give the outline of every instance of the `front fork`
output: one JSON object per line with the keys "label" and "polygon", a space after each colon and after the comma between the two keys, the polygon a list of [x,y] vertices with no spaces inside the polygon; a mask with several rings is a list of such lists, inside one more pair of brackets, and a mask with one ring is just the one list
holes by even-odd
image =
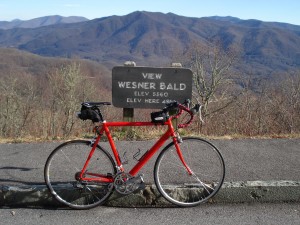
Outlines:
{"label": "front fork", "polygon": [[178,136],[174,141],[173,139],[177,153],[180,160],[186,169],[189,175],[193,175],[193,173],[189,166],[187,164],[185,160],[181,150],[180,147],[180,143],[184,142],[183,141],[179,135]]}
{"label": "front fork", "polygon": [[182,153],[181,148],[180,150],[180,145],[183,141],[178,132],[175,131],[173,126],[171,122],[169,120],[169,127],[172,131],[173,135],[172,135],[174,146],[175,144],[176,151],[180,160],[185,168],[186,168],[187,172],[189,175],[193,175],[193,173],[189,166],[187,164]]}

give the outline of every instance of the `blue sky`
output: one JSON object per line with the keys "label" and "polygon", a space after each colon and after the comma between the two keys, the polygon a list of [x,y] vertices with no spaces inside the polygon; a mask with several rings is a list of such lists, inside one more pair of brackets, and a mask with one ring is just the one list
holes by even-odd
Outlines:
{"label": "blue sky", "polygon": [[26,20],[49,15],[74,16],[83,16],[89,19],[97,18],[114,15],[125,15],[137,10],[141,11],[160,12],[166,13],[171,12],[179,15],[191,17],[220,16],[232,16],[244,19],[256,19],[266,21],[284,22],[293,24],[300,25],[300,0],[205,0],[142,0],[55,0],[0,0],[0,21],[10,21],[16,18]]}

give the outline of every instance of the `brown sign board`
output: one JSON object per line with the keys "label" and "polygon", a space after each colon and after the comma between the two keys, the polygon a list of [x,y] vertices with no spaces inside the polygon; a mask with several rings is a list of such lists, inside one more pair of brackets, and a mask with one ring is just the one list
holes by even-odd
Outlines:
{"label": "brown sign board", "polygon": [[181,103],[187,99],[191,99],[192,95],[192,71],[185,68],[177,68],[171,67],[167,68],[145,67],[131,67],[119,66],[112,69],[112,102],[115,107],[126,108],[163,108],[166,103],[176,100]]}

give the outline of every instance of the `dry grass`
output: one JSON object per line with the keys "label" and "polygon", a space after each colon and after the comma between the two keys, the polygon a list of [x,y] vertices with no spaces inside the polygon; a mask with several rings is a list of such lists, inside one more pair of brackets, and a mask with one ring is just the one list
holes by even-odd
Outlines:
{"label": "dry grass", "polygon": [[[134,140],[136,141],[157,139],[165,132],[166,128],[159,126],[152,128],[147,128],[143,127],[130,129],[124,130],[126,129],[116,128],[111,130],[112,135],[113,139],[117,141],[126,140]],[[231,135],[218,136],[210,135],[206,135],[189,132],[186,130],[181,130],[179,133],[183,136],[189,136],[200,137],[205,139],[218,140],[222,140],[245,139],[296,139],[300,138],[300,133],[286,134],[277,134],[254,136],[249,136],[237,134]],[[44,142],[59,141],[63,141],[75,139],[90,139],[94,137],[94,133],[86,133],[79,136],[74,136],[66,138],[58,137],[51,139],[44,137],[34,137],[30,136],[19,138],[0,138],[0,144],[9,143],[35,143]],[[103,137],[103,141],[107,140],[106,137]]]}

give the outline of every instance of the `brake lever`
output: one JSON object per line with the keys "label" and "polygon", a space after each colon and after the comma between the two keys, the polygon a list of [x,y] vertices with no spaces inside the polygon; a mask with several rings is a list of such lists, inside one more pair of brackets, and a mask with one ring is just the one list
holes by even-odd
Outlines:
{"label": "brake lever", "polygon": [[183,103],[183,105],[185,105],[189,110],[190,108],[190,103],[191,103],[190,99],[186,99]]}

